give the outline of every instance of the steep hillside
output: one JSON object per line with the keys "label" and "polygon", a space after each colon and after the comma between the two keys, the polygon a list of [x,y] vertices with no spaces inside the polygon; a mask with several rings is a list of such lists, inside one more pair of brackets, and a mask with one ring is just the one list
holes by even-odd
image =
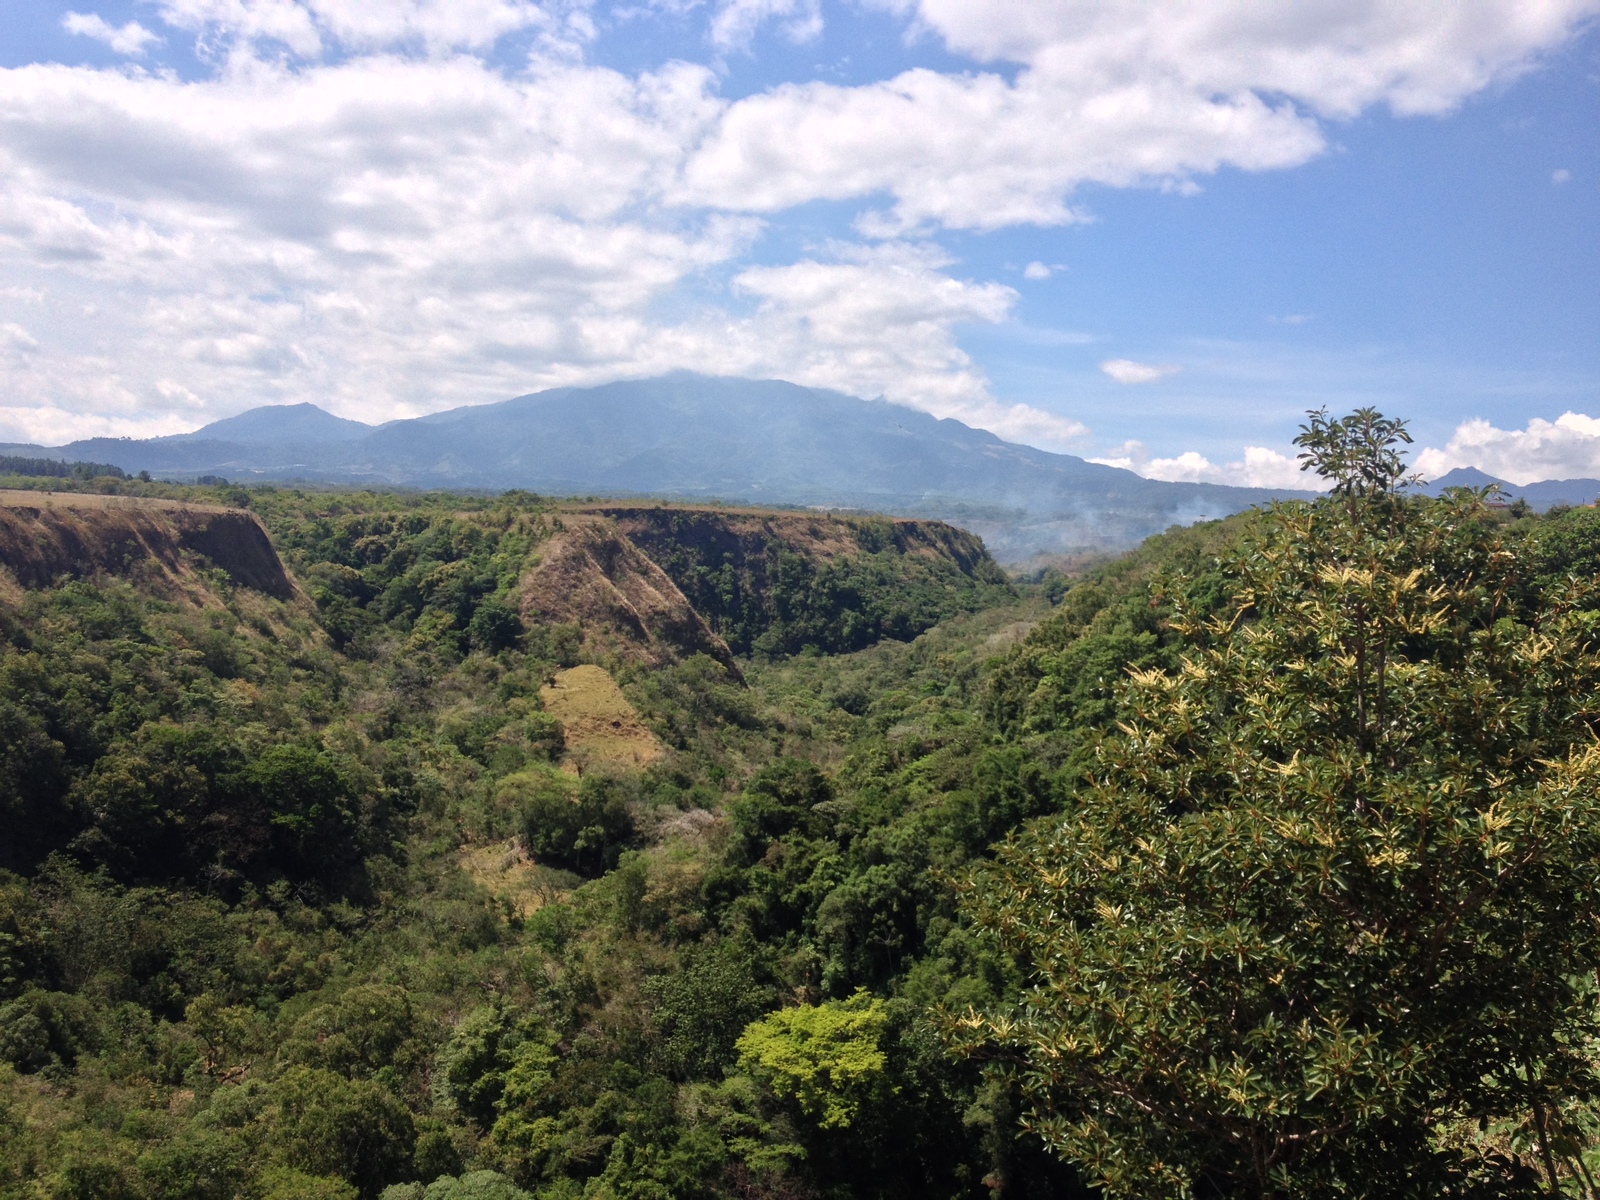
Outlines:
{"label": "steep hillside", "polygon": [[789,654],[810,646],[828,652],[849,652],[883,639],[908,640],[947,616],[1007,602],[1013,598],[1004,576],[976,536],[938,521],[655,505],[600,508],[630,540],[653,558],[736,653]]}
{"label": "steep hillside", "polygon": [[540,549],[536,564],[520,583],[520,613],[525,623],[578,626],[585,651],[594,656],[617,655],[625,659],[659,666],[698,653],[707,653],[732,671],[734,662],[725,641],[716,635],[669,576],[603,516],[577,513],[561,516],[558,529]]}
{"label": "steep hillside", "polygon": [[295,589],[264,529],[252,514],[242,510],[153,499],[28,491],[0,491],[0,563],[23,588],[46,588],[61,577],[84,578],[103,573],[136,579],[163,591],[196,594],[196,567],[210,566],[224,571],[234,583],[283,600],[292,597]]}

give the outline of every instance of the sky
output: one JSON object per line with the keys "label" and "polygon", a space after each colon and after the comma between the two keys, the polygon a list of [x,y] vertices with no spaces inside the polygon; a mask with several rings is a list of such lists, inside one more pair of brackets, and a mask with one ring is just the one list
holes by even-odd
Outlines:
{"label": "sky", "polygon": [[1374,406],[1410,421],[1423,473],[1471,464],[1513,481],[1600,475],[1600,0],[452,0],[7,0],[0,12],[0,441],[178,433],[261,404],[307,402],[368,422],[675,369],[785,379],[909,405],[1020,441],[1169,478],[1281,486],[1302,484],[1291,442],[1308,409]]}

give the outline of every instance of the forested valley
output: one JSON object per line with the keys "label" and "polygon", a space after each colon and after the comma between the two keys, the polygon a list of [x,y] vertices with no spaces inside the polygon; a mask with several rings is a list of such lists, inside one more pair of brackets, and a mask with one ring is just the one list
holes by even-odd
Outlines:
{"label": "forested valley", "polygon": [[1593,1195],[1600,836],[1593,729],[1600,720],[1600,509],[1534,514],[1467,491],[1432,500],[1405,493],[1370,414],[1365,424],[1312,423],[1334,496],[1169,532],[1114,561],[1011,581],[957,532],[865,518],[583,507],[519,492],[492,497],[5,475],[13,514],[75,490],[117,503],[247,509],[266,531],[290,582],[248,587],[205,547],[0,582],[0,1197],[390,1200],[1388,1195]]}

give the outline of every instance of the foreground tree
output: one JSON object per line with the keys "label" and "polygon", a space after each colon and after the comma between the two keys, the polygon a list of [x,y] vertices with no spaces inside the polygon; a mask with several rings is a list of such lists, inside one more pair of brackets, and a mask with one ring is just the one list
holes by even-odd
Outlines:
{"label": "foreground tree", "polygon": [[[1229,599],[1205,612],[1178,596],[1178,629],[1191,646],[1179,671],[1134,674],[1123,689],[1120,732],[1100,743],[1095,771],[1067,816],[1036,823],[963,886],[967,908],[1032,975],[1016,1007],[950,1019],[957,1047],[1006,1063],[1031,1106],[1028,1126],[1112,1196],[1512,1195],[1554,1190],[1566,1175],[1592,1194],[1562,1109],[1597,1093],[1595,972],[1600,963],[1600,622],[1590,581],[1540,586],[1479,495],[1461,491],[1438,501],[1405,496],[1401,482],[1403,426],[1368,410],[1338,421],[1316,413],[1298,440],[1307,464],[1334,482],[1328,499],[1274,509],[1231,557]],[[1524,1130],[1528,1154],[1516,1140],[1479,1136],[1494,1128]]]}

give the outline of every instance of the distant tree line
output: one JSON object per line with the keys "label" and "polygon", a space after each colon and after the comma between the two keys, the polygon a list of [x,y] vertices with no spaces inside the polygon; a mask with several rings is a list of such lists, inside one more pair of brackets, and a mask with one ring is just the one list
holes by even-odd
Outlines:
{"label": "distant tree line", "polygon": [[99,477],[128,478],[127,474],[119,467],[109,464],[79,461],[71,462],[53,459],[0,455],[0,474],[11,474],[27,476],[79,479],[90,479]]}

